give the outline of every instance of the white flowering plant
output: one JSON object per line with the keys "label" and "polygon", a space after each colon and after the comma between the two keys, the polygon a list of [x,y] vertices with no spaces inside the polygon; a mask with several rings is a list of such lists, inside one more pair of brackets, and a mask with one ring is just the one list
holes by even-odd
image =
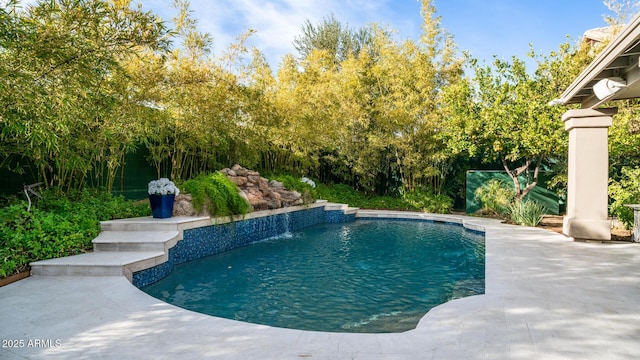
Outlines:
{"label": "white flowering plant", "polygon": [[306,177],[304,177],[300,179],[300,181],[309,185],[314,188],[316,188],[316,185],[314,181]]}
{"label": "white flowering plant", "polygon": [[148,187],[148,195],[168,195],[172,194],[177,195],[179,194],[179,190],[177,186],[171,181],[167,178],[161,178],[158,180],[154,180],[149,182]]}

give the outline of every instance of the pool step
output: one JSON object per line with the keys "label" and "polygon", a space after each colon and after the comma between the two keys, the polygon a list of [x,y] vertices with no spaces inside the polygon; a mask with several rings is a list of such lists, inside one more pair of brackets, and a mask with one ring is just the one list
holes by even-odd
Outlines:
{"label": "pool step", "polygon": [[325,210],[328,211],[341,211],[346,215],[355,214],[358,212],[359,208],[354,207],[350,207],[348,204],[334,203],[327,203],[325,206]]}
{"label": "pool step", "polygon": [[347,207],[344,211],[345,215],[357,214],[360,209],[356,207]]}
{"label": "pool step", "polygon": [[110,251],[165,251],[174,246],[179,239],[179,231],[103,231],[92,241],[95,252]]}
{"label": "pool step", "polygon": [[101,222],[102,232],[92,241],[94,250],[93,252],[67,257],[38,261],[31,263],[31,274],[43,276],[125,276],[130,282],[134,272],[146,269],[166,262],[168,258],[168,250],[180,240],[184,229],[210,224],[210,218],[182,217],[174,217],[167,219],[155,219],[148,217],[144,218],[124,219]]}
{"label": "pool step", "polygon": [[166,262],[167,258],[165,251],[101,251],[60,258],[31,262],[31,275],[50,276],[124,276],[131,281],[132,273],[144,269]]}
{"label": "pool step", "polygon": [[100,223],[102,232],[103,231],[136,232],[145,231],[155,232],[178,231],[185,229],[211,225],[211,217],[174,217],[163,219],[157,219],[150,217],[143,217],[141,218],[120,219],[116,220],[104,221]]}

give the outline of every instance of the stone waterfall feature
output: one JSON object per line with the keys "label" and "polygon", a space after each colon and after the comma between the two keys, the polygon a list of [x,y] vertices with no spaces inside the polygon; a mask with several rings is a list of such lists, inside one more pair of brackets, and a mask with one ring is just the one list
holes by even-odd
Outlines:
{"label": "stone waterfall feature", "polygon": [[[253,211],[273,209],[284,207],[295,206],[304,204],[303,196],[299,192],[287,190],[281,182],[274,180],[269,180],[261,176],[258,172],[250,170],[236,164],[231,168],[227,168],[220,170],[231,182],[235,183],[240,189],[240,195],[246,199],[250,204]],[[181,194],[175,197],[173,216],[209,215],[205,209],[198,215],[192,204],[192,199],[190,194]]]}

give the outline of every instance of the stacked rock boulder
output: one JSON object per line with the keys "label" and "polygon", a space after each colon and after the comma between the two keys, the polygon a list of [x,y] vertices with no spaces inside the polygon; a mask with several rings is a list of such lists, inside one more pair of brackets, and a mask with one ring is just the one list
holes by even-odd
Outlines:
{"label": "stacked rock boulder", "polygon": [[175,198],[172,215],[175,216],[189,216],[204,215],[209,216],[208,209],[204,208],[199,214],[194,208],[192,200],[192,195],[188,194],[180,193],[179,195],[175,196]]}
{"label": "stacked rock boulder", "polygon": [[230,168],[226,168],[220,171],[226,175],[229,180],[235,183],[239,187],[241,196],[247,199],[254,211],[280,208],[284,206],[294,206],[303,204],[302,196],[299,192],[287,190],[282,183],[275,180],[269,180],[260,176],[259,172],[249,170],[237,164]]}
{"label": "stacked rock boulder", "polygon": [[[303,205],[304,201],[302,196],[299,192],[287,190],[282,183],[275,180],[270,181],[262,176],[257,172],[245,168],[237,164],[230,168],[226,168],[221,171],[229,180],[238,185],[240,191],[240,195],[246,199],[250,204],[253,211],[275,209],[287,206]],[[173,214],[175,216],[191,216],[198,215],[209,216],[208,210],[205,208],[199,213],[196,212],[192,203],[192,198],[190,194],[179,194],[175,199]]]}

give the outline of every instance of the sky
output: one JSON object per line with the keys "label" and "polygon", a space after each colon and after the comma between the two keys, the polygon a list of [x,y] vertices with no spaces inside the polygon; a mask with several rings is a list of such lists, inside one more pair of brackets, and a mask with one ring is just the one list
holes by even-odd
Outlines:
{"label": "sky", "polygon": [[[272,68],[276,69],[284,54],[297,54],[293,44],[295,37],[300,35],[302,26],[308,19],[315,25],[331,14],[340,22],[353,28],[357,28],[374,22],[395,30],[397,40],[411,39],[418,40],[421,32],[422,19],[419,0],[191,0],[192,16],[198,20],[199,31],[210,33],[214,39],[214,54],[218,54],[239,35],[250,28],[256,31],[249,43],[263,52]],[[530,43],[537,52],[547,53],[554,50],[570,36],[573,42],[579,41],[586,30],[606,26],[603,15],[611,13],[601,0],[433,0],[443,28],[452,35],[459,49],[469,51],[472,56],[482,61],[492,62],[493,56],[503,59],[509,59],[514,55],[521,59],[526,59]],[[175,15],[171,0],[141,0],[143,7],[152,11],[168,21]]]}

